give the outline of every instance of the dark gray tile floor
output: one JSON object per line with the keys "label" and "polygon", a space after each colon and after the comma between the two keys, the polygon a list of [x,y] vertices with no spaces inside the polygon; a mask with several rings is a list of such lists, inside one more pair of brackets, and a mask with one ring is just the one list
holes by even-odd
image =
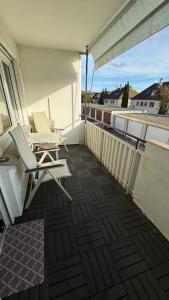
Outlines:
{"label": "dark gray tile floor", "polygon": [[35,196],[30,208],[24,212],[22,217],[17,219],[16,223],[24,222],[41,218],[45,219],[45,282],[41,285],[34,287],[5,299],[18,300],[46,300],[50,299],[63,300],[78,300],[82,299],[101,300],[114,300],[119,299],[144,300],[169,299],[169,243],[135,205],[130,196],[126,196],[125,192],[117,182],[97,160],[93,154],[86,148],[82,146],[70,146],[68,156],[62,149],[60,156],[68,158],[68,164],[73,177],[65,179],[63,184],[72,196],[73,200],[71,205],[53,181],[43,183]]}

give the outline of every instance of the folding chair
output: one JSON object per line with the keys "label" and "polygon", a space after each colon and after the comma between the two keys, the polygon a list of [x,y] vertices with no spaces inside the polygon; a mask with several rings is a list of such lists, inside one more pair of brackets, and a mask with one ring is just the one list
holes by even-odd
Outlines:
{"label": "folding chair", "polygon": [[35,142],[39,141],[39,144],[50,143],[48,144],[54,143],[55,146],[59,146],[59,145],[63,144],[67,152],[68,152],[68,149],[64,141],[65,141],[66,137],[62,136],[62,131],[65,129],[57,129],[52,126],[51,127],[51,123],[49,119],[48,120],[46,114],[43,110],[42,112],[36,112],[32,113],[33,120],[35,128],[37,132],[38,133],[33,133],[32,132],[31,137],[34,138]]}
{"label": "folding chair", "polygon": [[[56,162],[50,162],[46,163],[38,164],[35,154],[30,149],[20,125],[17,125],[15,128],[10,131],[9,132],[15,144],[18,151],[18,153],[26,168],[25,173],[29,173],[31,175],[35,185],[34,186],[31,191],[28,199],[25,208],[28,208],[32,200],[42,181],[46,175],[50,175],[55,181],[59,188],[63,191],[70,201],[72,201],[71,197],[60,182],[60,179],[63,178],[71,176],[66,161],[66,159],[57,160]],[[38,171],[39,175],[37,180],[35,177]]]}
{"label": "folding chair", "polygon": [[[34,153],[37,153],[41,155],[40,160],[39,158],[38,164],[41,164],[46,158],[47,156],[50,160],[51,161],[55,161],[59,159],[59,155],[58,153],[60,149],[59,150],[59,146],[57,146],[53,143],[51,144],[47,143],[41,144],[41,138],[39,143],[39,139],[36,136],[36,132],[34,138],[34,133],[31,133],[31,126],[29,125],[22,125],[22,129],[29,146]],[[52,151],[55,155],[55,160],[54,158],[54,154],[53,156],[51,155]],[[42,148],[43,150],[40,149]],[[36,140],[36,144],[35,142]]]}

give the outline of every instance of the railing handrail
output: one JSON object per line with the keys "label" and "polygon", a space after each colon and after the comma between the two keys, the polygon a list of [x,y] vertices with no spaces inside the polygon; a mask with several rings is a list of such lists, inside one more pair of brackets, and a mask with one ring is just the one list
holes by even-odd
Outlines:
{"label": "railing handrail", "polygon": [[[116,132],[119,133],[123,134],[123,135],[131,138],[136,140],[136,144],[135,148],[137,151],[140,142],[143,142],[141,143],[146,144],[146,140],[144,139],[142,139],[129,133],[125,131],[119,130],[121,129],[113,128],[109,125],[108,124],[96,119],[87,115],[81,114],[81,116],[86,116],[87,118],[87,121],[89,121],[88,119],[91,119],[95,121],[95,123],[96,121],[95,126],[97,126],[96,124],[98,123],[102,125],[102,126],[106,126],[106,127],[110,128]],[[104,129],[103,127],[102,129]]]}

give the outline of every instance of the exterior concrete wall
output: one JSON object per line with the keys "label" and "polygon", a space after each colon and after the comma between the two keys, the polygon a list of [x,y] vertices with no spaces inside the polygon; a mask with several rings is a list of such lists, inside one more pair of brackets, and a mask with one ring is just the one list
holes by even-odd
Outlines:
{"label": "exterior concrete wall", "polygon": [[54,122],[55,128],[67,128],[65,132],[67,136],[67,143],[69,144],[79,143],[78,136],[75,129],[80,124],[81,100],[81,67],[80,56],[78,52],[68,51],[60,51],[47,49],[19,46],[19,54],[26,96],[28,114],[31,120],[31,112],[45,111],[48,117],[49,116],[48,103],[49,98],[50,106],[51,118]]}
{"label": "exterior concrete wall", "polygon": [[118,99],[104,99],[104,105],[112,106],[117,107],[121,107],[121,99],[116,100]]}
{"label": "exterior concrete wall", "polygon": [[[130,108],[135,109],[142,109],[146,111],[148,113],[154,114],[158,114],[158,113],[160,106],[160,101],[146,100],[132,100],[130,106]],[[152,107],[149,106],[151,101],[152,102],[154,103],[154,106]],[[142,105],[141,106],[141,101],[144,104]],[[147,106],[144,105],[147,103]],[[137,104],[138,102],[139,104],[139,105]]]}
{"label": "exterior concrete wall", "polygon": [[169,161],[169,145],[164,144],[154,140],[147,142],[144,154],[142,155],[136,179],[133,193],[134,201],[140,208],[143,212],[159,229],[169,240],[169,166],[167,162]]}
{"label": "exterior concrete wall", "polygon": [[[122,99],[104,99],[104,105],[117,107],[121,107],[121,105]],[[128,107],[132,106],[131,105],[131,101],[129,98],[128,103]]]}

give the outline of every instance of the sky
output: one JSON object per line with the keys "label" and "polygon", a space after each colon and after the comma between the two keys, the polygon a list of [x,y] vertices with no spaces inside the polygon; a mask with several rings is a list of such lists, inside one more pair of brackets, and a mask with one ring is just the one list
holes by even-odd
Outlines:
{"label": "sky", "polygon": [[[94,72],[94,76],[92,90],[93,92],[102,91],[105,87],[109,92],[118,87],[125,84],[128,80],[131,86],[138,91],[141,91],[152,84],[159,81],[162,76],[164,81],[169,81],[169,26],[168,26],[144,41],[117,57]],[[93,59],[91,55],[89,55],[89,61],[88,90],[92,89],[91,88],[91,84],[93,71],[94,67],[94,63]],[[81,55],[82,63],[82,90],[85,90],[85,55]]]}

